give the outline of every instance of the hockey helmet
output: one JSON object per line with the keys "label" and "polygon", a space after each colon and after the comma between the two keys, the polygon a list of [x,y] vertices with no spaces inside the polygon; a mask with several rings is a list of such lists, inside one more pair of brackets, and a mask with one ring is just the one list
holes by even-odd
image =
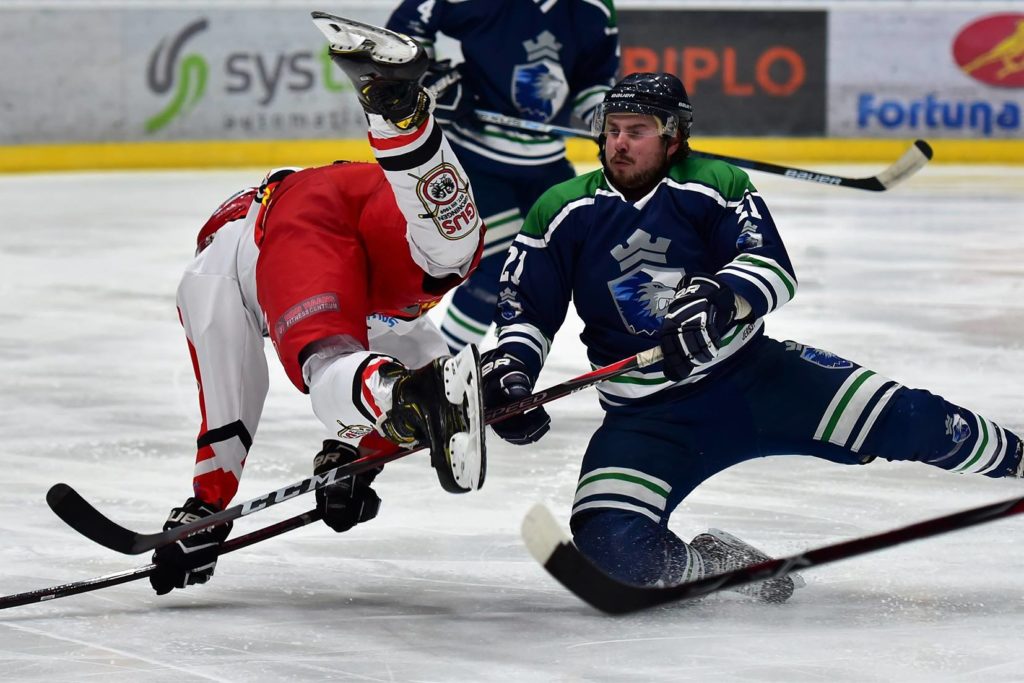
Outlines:
{"label": "hockey helmet", "polygon": [[639,72],[627,75],[606,92],[603,102],[596,108],[592,123],[592,131],[595,137],[605,135],[607,115],[618,113],[635,113],[655,116],[661,124],[659,134],[671,138],[678,130],[684,139],[688,138],[693,111],[684,87],[678,78],[668,73]]}

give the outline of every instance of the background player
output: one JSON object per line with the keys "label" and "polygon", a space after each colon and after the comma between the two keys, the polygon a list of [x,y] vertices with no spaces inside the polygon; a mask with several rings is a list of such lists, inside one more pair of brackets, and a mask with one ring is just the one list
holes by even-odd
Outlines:
{"label": "background player", "polygon": [[474,109],[491,110],[529,120],[567,126],[574,117],[589,125],[590,117],[614,79],[618,66],[618,34],[613,0],[557,0],[541,3],[530,0],[477,0],[465,2],[406,0],[393,12],[387,27],[409,35],[432,50],[438,33],[459,41],[464,61],[453,68],[449,60],[434,64],[423,81],[437,94],[436,114],[470,177],[488,231],[481,266],[456,291],[440,327],[453,353],[469,343],[479,343],[492,323],[497,293],[497,276],[509,245],[522,226],[523,218],[545,189],[574,176],[562,139],[487,125],[474,118]]}

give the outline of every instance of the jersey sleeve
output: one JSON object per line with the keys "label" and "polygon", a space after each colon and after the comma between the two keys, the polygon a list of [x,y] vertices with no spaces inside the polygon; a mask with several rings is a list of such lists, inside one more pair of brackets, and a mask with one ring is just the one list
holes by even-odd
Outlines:
{"label": "jersey sleeve", "polygon": [[797,281],[792,264],[766,203],[743,171],[730,166],[731,175],[724,192],[730,199],[726,201],[711,235],[711,244],[717,263],[724,263],[717,271],[717,276],[750,304],[754,318],[760,318],[787,303],[796,295]]}
{"label": "jersey sleeve", "polygon": [[501,349],[520,360],[527,366],[533,379],[537,378],[550,350],[551,340],[564,321],[572,295],[572,284],[568,274],[573,272],[575,244],[573,219],[556,186],[541,197],[528,214],[523,226],[510,248],[499,278],[496,317],[498,344]]}
{"label": "jersey sleeve", "polygon": [[603,101],[605,94],[615,82],[619,65],[620,51],[616,12],[612,0],[599,0],[595,2],[582,2],[582,14],[579,18],[578,32],[582,35],[588,36],[587,47],[578,61],[570,78],[572,116],[590,125],[595,108]]}

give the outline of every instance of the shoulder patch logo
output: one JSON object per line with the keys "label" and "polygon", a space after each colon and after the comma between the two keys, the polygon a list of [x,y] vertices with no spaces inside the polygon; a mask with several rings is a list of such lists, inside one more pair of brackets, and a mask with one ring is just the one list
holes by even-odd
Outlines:
{"label": "shoulder patch logo", "polygon": [[824,368],[835,369],[848,369],[853,367],[853,363],[836,355],[831,352],[811,347],[804,347],[799,358]]}
{"label": "shoulder patch logo", "polygon": [[441,235],[450,240],[458,240],[475,233],[480,221],[478,211],[469,194],[467,181],[459,175],[458,169],[450,163],[443,162],[418,179],[416,194],[427,213],[422,217],[429,217],[434,221]]}

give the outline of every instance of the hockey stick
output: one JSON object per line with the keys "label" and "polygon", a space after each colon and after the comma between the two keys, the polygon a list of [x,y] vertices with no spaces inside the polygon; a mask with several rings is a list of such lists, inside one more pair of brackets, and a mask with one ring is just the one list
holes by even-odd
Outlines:
{"label": "hockey stick", "polygon": [[[233,506],[202,519],[164,531],[150,534],[140,533],[122,527],[97,510],[68,484],[56,483],[47,493],[47,502],[54,513],[75,530],[98,544],[125,554],[140,554],[183,538],[201,529],[222,524],[328,485],[339,479],[365,471],[420,451],[423,447],[399,450],[397,446],[392,450],[367,451],[359,459],[319,475],[309,477],[266,494]],[[597,383],[658,362],[663,358],[659,347],[654,348],[579,376],[501,407],[485,412],[485,422],[490,424],[565,396]]]}
{"label": "hockey stick", "polygon": [[[4,596],[0,596],[0,609],[42,602],[92,591],[148,577],[156,570],[155,563],[90,579],[82,580],[42,589]],[[238,550],[317,521],[321,518],[320,510],[314,509],[307,512],[224,542],[218,552],[218,556]]]}
{"label": "hockey stick", "polygon": [[609,576],[596,567],[574,546],[546,507],[538,503],[527,514],[522,525],[522,535],[531,554],[556,579],[577,596],[595,608],[610,614],[624,614],[667,603],[698,598],[722,590],[754,582],[786,576],[794,571],[821,565],[1011,516],[1024,512],[1024,496],[927,520],[892,530],[830,545],[673,586],[643,587],[625,583]]}
{"label": "hockey stick", "polygon": [[[870,177],[854,178],[833,175],[765,162],[695,150],[691,150],[691,155],[701,158],[724,161],[739,167],[780,175],[799,180],[872,191],[886,191],[922,169],[933,156],[933,150],[926,141],[918,139],[895,162],[878,174]],[[561,136],[595,139],[594,135],[588,130],[546,124],[509,116],[490,111],[475,110],[476,117],[483,122],[511,128]]]}

